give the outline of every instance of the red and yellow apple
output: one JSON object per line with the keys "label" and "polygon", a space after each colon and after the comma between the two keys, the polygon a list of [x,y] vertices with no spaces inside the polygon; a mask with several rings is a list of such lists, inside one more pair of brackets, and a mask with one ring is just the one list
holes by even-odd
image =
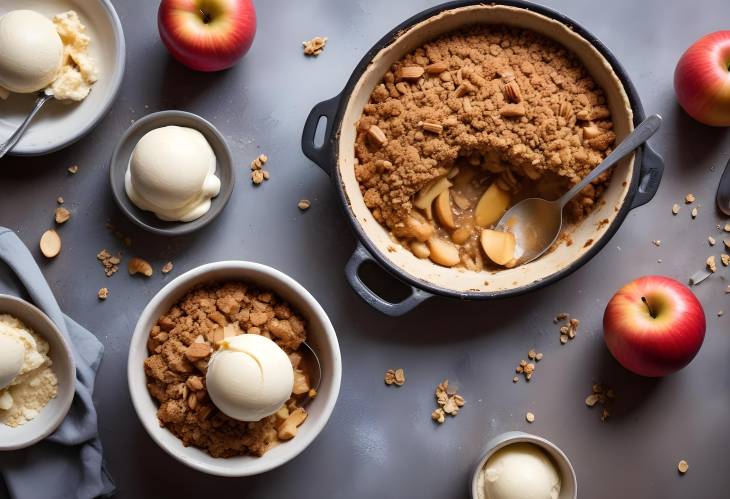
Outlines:
{"label": "red and yellow apple", "polygon": [[642,376],[659,377],[675,372],[687,365],[695,356],[701,347],[705,334],[706,324],[704,311],[698,299],[688,287],[676,280],[662,276],[644,276],[625,285],[611,298],[605,310],[603,321],[605,343],[616,360],[627,369]]}
{"label": "red and yellow apple", "polygon": [[676,67],[674,75],[674,86],[676,95],[680,104],[688,114],[698,121],[707,125],[718,126],[730,126],[730,29],[709,34],[701,38],[686,50],[680,59]]}
{"label": "red and yellow apple", "polygon": [[174,58],[191,68],[200,71],[219,71],[233,66],[250,48],[256,32],[256,19],[255,10],[251,0],[162,0],[158,13],[158,27],[162,41]]}

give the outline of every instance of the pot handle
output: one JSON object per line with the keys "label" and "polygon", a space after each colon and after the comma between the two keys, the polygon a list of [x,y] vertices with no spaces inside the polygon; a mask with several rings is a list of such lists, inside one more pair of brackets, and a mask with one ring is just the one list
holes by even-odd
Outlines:
{"label": "pot handle", "polygon": [[424,301],[434,296],[429,293],[411,286],[411,295],[402,301],[397,303],[393,303],[386,300],[376,294],[369,288],[365,284],[358,275],[359,270],[362,264],[367,261],[376,261],[359,241],[357,247],[348,262],[345,268],[345,274],[348,281],[353,289],[364,301],[377,310],[382,313],[392,317],[402,316],[410,311]]}
{"label": "pot handle", "polygon": [[664,159],[650,147],[647,142],[644,148],[638,189],[631,205],[631,210],[650,202],[658,190],[664,169]]}
{"label": "pot handle", "polygon": [[[341,94],[327,100],[319,103],[315,105],[309,114],[305,122],[302,134],[301,146],[305,155],[331,176],[331,164],[329,164],[329,154],[332,141],[332,133],[334,122],[334,117],[339,105]],[[316,147],[314,141],[319,121],[322,117],[326,117],[326,124],[322,146]]]}

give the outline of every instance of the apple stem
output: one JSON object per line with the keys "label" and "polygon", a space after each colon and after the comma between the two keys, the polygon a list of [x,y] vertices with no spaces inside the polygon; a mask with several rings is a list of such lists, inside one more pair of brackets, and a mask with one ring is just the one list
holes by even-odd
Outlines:
{"label": "apple stem", "polygon": [[211,19],[211,17],[209,13],[202,9],[199,9],[203,21],[205,25],[206,24],[210,23]]}
{"label": "apple stem", "polygon": [[646,298],[647,297],[642,296],[641,298],[648,310],[650,315],[652,318],[656,318],[656,314],[655,313],[652,309]]}

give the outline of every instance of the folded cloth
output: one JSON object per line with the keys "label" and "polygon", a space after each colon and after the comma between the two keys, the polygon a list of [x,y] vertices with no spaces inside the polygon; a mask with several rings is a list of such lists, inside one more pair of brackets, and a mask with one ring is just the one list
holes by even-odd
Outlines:
{"label": "folded cloth", "polygon": [[0,453],[0,473],[13,499],[50,499],[71,498],[87,499],[114,494],[115,487],[105,467],[98,433],[97,416],[92,400],[94,381],[103,353],[103,346],[96,337],[77,323],[62,313],[46,281],[28,249],[11,230],[0,226],[0,293],[24,297],[28,299],[48,315],[67,340],[73,353],[76,366],[75,396],[70,411],[58,429],[45,440],[25,449]]}

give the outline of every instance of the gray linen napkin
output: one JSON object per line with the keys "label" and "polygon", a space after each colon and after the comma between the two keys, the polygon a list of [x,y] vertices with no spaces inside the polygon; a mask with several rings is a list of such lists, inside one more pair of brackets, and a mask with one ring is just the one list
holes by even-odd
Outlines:
{"label": "gray linen napkin", "polygon": [[62,313],[46,281],[28,249],[12,231],[0,226],[0,293],[27,298],[47,314],[65,336],[71,346],[76,364],[76,393],[69,413],[59,428],[45,440],[29,448],[8,452],[0,452],[0,473],[13,499],[33,499],[40,498],[53,499],[70,498],[89,499],[113,494],[115,487],[104,465],[101,444],[98,436],[97,415],[92,400],[94,380],[103,354],[103,346],[94,335]]}

